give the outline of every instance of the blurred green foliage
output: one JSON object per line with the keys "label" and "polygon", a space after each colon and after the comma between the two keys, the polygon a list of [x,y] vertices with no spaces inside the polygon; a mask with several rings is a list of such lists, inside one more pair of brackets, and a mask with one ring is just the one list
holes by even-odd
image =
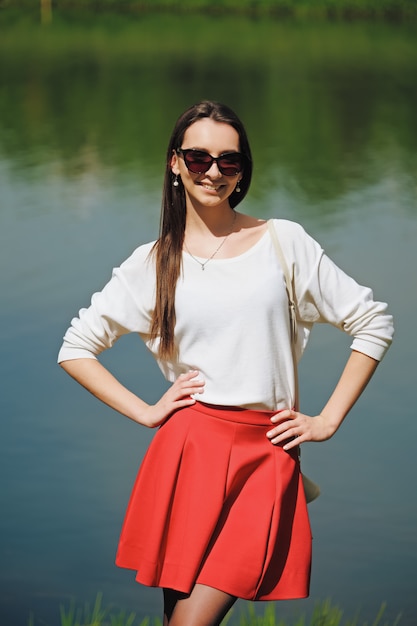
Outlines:
{"label": "blurred green foliage", "polygon": [[[110,9],[119,11],[150,12],[172,11],[179,13],[197,13],[202,12],[214,14],[222,14],[229,13],[256,16],[290,16],[303,17],[307,16],[341,18],[405,18],[417,16],[417,8],[414,0],[54,0],[54,7],[62,8],[75,7],[83,9],[102,10]],[[48,5],[51,0],[3,0],[2,5],[8,7],[22,7],[29,8],[38,2]]]}
{"label": "blurred green foliage", "polygon": [[380,167],[391,168],[399,158],[406,172],[415,173],[417,148],[417,51],[414,28],[409,24],[291,21],[206,16],[144,15],[73,13],[56,11],[52,22],[47,27],[26,13],[0,12],[0,154],[16,163],[17,168],[52,160],[69,174],[100,165],[117,169],[136,168],[149,177],[161,175],[168,138],[177,116],[192,103],[204,98],[222,100],[234,108],[246,123],[254,152],[256,172],[254,192],[274,184],[288,185],[312,197],[334,197],[353,182],[357,173],[381,177]]}
{"label": "blurred green foliage", "polygon": [[[102,601],[102,594],[98,593],[93,606],[88,605],[77,607],[73,600],[68,609],[62,605],[60,611],[60,626],[152,626],[162,626],[161,620],[157,617],[152,619],[147,617],[139,622],[134,612],[128,614],[124,611],[116,611],[111,608],[103,608]],[[369,625],[357,616],[353,619],[345,619],[343,611],[328,600],[316,603],[310,618],[302,614],[292,621],[291,626],[383,626],[381,621],[385,613],[386,603],[382,604],[373,622]],[[279,618],[276,609],[276,603],[270,601],[262,612],[256,611],[254,603],[246,603],[246,611],[241,611],[239,616],[235,614],[237,609],[233,608],[222,622],[224,626],[231,623],[241,626],[290,626],[289,621]],[[384,621],[384,626],[398,626],[402,615],[398,615],[394,621]],[[28,626],[35,626],[34,617],[31,615]]]}

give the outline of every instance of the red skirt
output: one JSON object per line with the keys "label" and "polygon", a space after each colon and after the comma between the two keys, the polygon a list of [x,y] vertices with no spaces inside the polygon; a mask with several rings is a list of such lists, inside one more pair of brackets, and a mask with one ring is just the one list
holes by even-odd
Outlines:
{"label": "red skirt", "polygon": [[196,583],[214,587],[234,596],[249,600],[278,600],[308,597],[311,562],[311,532],[296,448],[288,453],[280,446],[273,446],[266,436],[273,412],[217,407],[197,403],[191,407],[177,411],[159,428],[144,458],[132,492],[121,534],[116,560],[117,566],[137,570],[136,580],[145,585],[174,589],[189,594]]}

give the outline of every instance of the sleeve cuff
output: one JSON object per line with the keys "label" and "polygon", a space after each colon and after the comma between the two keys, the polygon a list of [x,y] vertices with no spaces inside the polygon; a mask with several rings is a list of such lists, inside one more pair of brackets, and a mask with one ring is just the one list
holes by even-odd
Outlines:
{"label": "sleeve cuff", "polygon": [[382,360],[390,345],[390,343],[384,345],[378,344],[374,342],[365,340],[363,339],[355,338],[351,345],[351,349],[362,353],[378,361]]}
{"label": "sleeve cuff", "polygon": [[97,360],[97,357],[92,353],[84,349],[66,346],[64,344],[61,348],[58,354],[57,362],[61,363],[65,361],[78,359],[82,359],[89,358],[87,359]]}

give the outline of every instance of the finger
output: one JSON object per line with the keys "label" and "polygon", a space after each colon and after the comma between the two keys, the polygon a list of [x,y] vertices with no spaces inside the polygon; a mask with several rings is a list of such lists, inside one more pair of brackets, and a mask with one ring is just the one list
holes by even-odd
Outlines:
{"label": "finger", "polygon": [[278,436],[282,435],[289,436],[294,436],[297,426],[294,420],[286,420],[276,425],[270,430],[267,433],[267,437],[271,439]]}
{"label": "finger", "polygon": [[196,379],[198,380],[191,380],[181,381],[177,383],[173,386],[174,389],[183,391],[186,390],[191,390],[195,391],[197,389],[204,388],[206,382],[200,379]]}
{"label": "finger", "polygon": [[270,419],[273,424],[274,424],[295,418],[297,414],[293,411],[291,409],[287,409],[285,410],[279,411],[279,412],[273,415]]}
{"label": "finger", "polygon": [[178,376],[177,381],[179,381],[190,380],[199,376],[200,372],[197,370],[190,370],[187,372],[183,373]]}
{"label": "finger", "polygon": [[200,376],[200,372],[191,372],[180,375],[173,384],[173,387],[198,386],[202,386],[206,383]]}
{"label": "finger", "polygon": [[204,380],[200,378],[195,379],[180,381],[178,385],[178,387],[184,389],[189,388],[191,389],[202,388],[206,385]]}
{"label": "finger", "polygon": [[196,401],[193,397],[189,396],[177,400],[173,403],[174,405],[174,410],[175,410],[189,406],[190,406],[196,403]]}
{"label": "finger", "polygon": [[269,431],[266,434],[271,443],[275,445],[281,444],[283,443],[287,444],[291,440],[301,437],[302,433],[299,427],[294,427],[292,423],[287,423],[283,429],[282,425]]}
{"label": "finger", "polygon": [[194,394],[200,394],[204,393],[205,386],[204,381],[194,381],[191,380],[187,381],[179,381],[174,384],[167,392],[167,398],[175,401],[184,397],[187,397]]}
{"label": "finger", "polygon": [[191,396],[202,394],[204,393],[204,389],[203,387],[195,389],[196,388],[190,388],[182,390],[179,390],[178,393],[174,394],[172,397],[173,401],[178,401],[184,398],[193,397]]}
{"label": "finger", "polygon": [[292,439],[292,440],[288,442],[283,445],[283,449],[286,451],[288,451],[299,446],[302,442],[302,440],[300,436],[297,436]]}

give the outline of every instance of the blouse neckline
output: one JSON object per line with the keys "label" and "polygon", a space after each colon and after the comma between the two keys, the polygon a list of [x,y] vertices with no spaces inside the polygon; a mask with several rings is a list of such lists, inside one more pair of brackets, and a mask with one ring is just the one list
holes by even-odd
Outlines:
{"label": "blouse neckline", "polygon": [[[240,254],[230,257],[217,259],[215,258],[210,259],[210,264],[218,264],[216,265],[231,263],[241,260],[250,255],[256,252],[258,248],[260,248],[269,235],[268,227],[258,240],[257,242],[256,242],[246,250]],[[183,250],[183,257],[195,262],[195,259],[202,262],[207,261],[207,258],[191,254],[185,250]]]}

